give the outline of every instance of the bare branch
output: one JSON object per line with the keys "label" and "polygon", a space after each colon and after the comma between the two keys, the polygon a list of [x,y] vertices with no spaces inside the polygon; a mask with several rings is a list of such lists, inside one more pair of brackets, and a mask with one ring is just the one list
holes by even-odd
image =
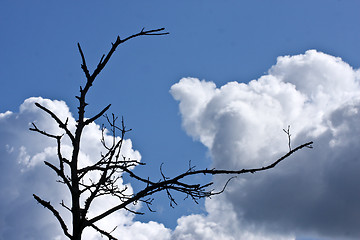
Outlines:
{"label": "bare branch", "polygon": [[109,233],[104,230],[101,229],[92,223],[89,225],[101,234],[104,235],[110,239],[108,240],[118,240],[118,239],[112,236],[111,233],[112,232],[116,229],[116,228]]}
{"label": "bare branch", "polygon": [[88,124],[93,122],[101,116],[110,108],[111,104],[108,105],[101,111],[99,113],[93,117],[89,119],[84,122],[85,125],[89,125]]}
{"label": "bare branch", "polygon": [[47,113],[59,124],[59,128],[65,130],[66,134],[67,134],[73,143],[75,140],[74,136],[73,135],[70,131],[67,126],[67,121],[64,123],[58,118],[56,114],[55,114],[50,110],[38,103],[35,103],[35,105]]}
{"label": "bare branch", "polygon": [[54,215],[60,224],[62,228],[64,233],[67,237],[71,239],[72,237],[70,233],[69,234],[68,229],[64,221],[57,210],[49,203],[51,202],[47,202],[43,200],[39,197],[37,195],[33,194],[33,196],[36,200],[39,203],[45,208],[49,209]]}
{"label": "bare branch", "polygon": [[283,129],[283,131],[287,134],[288,138],[288,143],[289,151],[291,151],[291,137],[290,130],[290,126],[289,124],[287,130]]}
{"label": "bare branch", "polygon": [[91,77],[88,69],[86,63],[85,57],[81,48],[80,43],[77,44],[82,60],[81,68],[82,68],[85,74],[87,79],[90,80]]}
{"label": "bare branch", "polygon": [[65,204],[63,200],[61,200],[63,201],[59,204],[66,209],[70,212],[71,212],[71,209]]}
{"label": "bare branch", "polygon": [[60,137],[61,139],[61,136],[50,134],[42,130],[38,129],[36,125],[33,122],[32,124],[33,128],[29,128],[30,131],[38,132],[39,133],[50,138],[53,138],[58,139]]}
{"label": "bare branch", "polygon": [[[224,183],[223,189],[217,192],[211,192],[211,195],[218,195],[224,192],[227,186],[232,179],[237,178],[237,176],[232,176],[234,177],[229,178],[225,184]],[[210,184],[212,184],[211,182]]]}
{"label": "bare branch", "polygon": [[[126,129],[123,117],[121,120],[121,126],[117,125],[118,118],[113,113],[110,117],[105,114],[111,105],[108,105],[95,115],[89,118],[85,118],[86,98],[88,92],[96,78],[105,67],[119,45],[131,39],[141,36],[165,35],[169,33],[163,28],[148,30],[143,29],[137,33],[122,39],[118,36],[108,52],[102,55],[94,71],[90,74],[83,51],[79,43],[77,44],[81,59],[81,66],[86,78],[85,86],[80,87],[80,95],[75,97],[79,100],[78,111],[78,117],[75,132],[71,132],[68,127],[68,119],[64,122],[52,111],[38,103],[35,105],[52,117],[65,132],[63,135],[54,135],[41,130],[34,124],[30,130],[57,140],[57,153],[59,161],[58,167],[45,160],[45,164],[58,174],[60,178],[59,182],[66,184],[72,197],[71,207],[66,205],[63,200],[60,205],[72,213],[72,235],[68,232],[68,228],[59,213],[50,203],[43,200],[34,194],[34,198],[43,206],[53,213],[62,227],[65,235],[71,239],[79,240],[83,231],[86,227],[91,227],[111,240],[117,240],[111,232],[98,228],[95,223],[115,212],[122,209],[135,214],[145,214],[132,209],[132,204],[145,203],[149,210],[153,211],[150,207],[154,199],[152,195],[158,192],[165,191],[172,207],[178,204],[172,194],[176,192],[184,194],[186,198],[190,198],[196,203],[201,199],[223,193],[231,180],[240,174],[261,172],[272,168],[302,148],[311,148],[313,142],[309,142],[292,149],[291,142],[290,126],[284,131],[288,137],[289,152],[270,164],[262,167],[238,170],[206,169],[196,170],[189,160],[188,170],[174,177],[167,177],[163,170],[163,164],[160,165],[160,178],[157,182],[140,176],[132,171],[133,167],[144,164],[139,161],[123,156],[121,151],[126,133],[132,129]],[[108,123],[111,140],[106,140],[106,127],[101,127],[102,135],[100,141],[104,149],[96,163],[79,168],[80,144],[84,128],[104,114]],[[110,208],[89,220],[87,214],[93,202],[101,196],[109,196],[117,198],[119,204]],[[212,181],[202,184],[189,182],[189,176],[200,175],[222,175],[227,174],[231,175],[219,192],[209,188],[213,185]],[[71,161],[63,157],[61,151],[61,138],[66,134],[72,142],[72,152]],[[140,191],[134,193],[128,189],[128,185],[123,185],[122,177],[127,174],[134,180],[141,182],[145,185]],[[65,170],[70,170],[70,178]],[[97,174],[96,178],[91,176]]]}
{"label": "bare branch", "polygon": [[85,86],[84,89],[81,89],[81,96],[76,98],[78,98],[80,102],[79,112],[80,116],[79,121],[80,123],[82,121],[83,109],[86,105],[81,105],[86,103],[85,102],[85,96],[90,87],[92,86],[93,82],[97,76],[103,69],[104,68],[119,45],[133,38],[140,37],[138,36],[155,35],[166,35],[170,33],[166,32],[162,32],[166,29],[163,28],[145,31],[144,32],[144,27],[139,33],[135,34],[132,35],[122,40],[121,40],[119,36],[117,38],[115,42],[116,43],[113,43],[111,48],[107,54],[102,56],[99,62],[99,63],[93,73],[90,75],[87,67],[83,51],[82,50],[79,43],[78,44],[79,51],[82,59],[82,63],[81,67],[83,70],[86,76],[87,81]]}
{"label": "bare branch", "polygon": [[61,150],[61,139],[63,135],[56,135],[50,134],[37,128],[37,126],[33,123],[32,122],[33,128],[30,128],[31,131],[34,131],[46,136],[50,138],[55,138],[57,141],[57,153],[59,161],[60,167],[60,169],[56,167],[52,164],[46,161],[43,162],[58,174],[57,175],[61,177],[63,183],[65,183],[68,187],[68,188],[71,192],[71,185],[69,179],[65,176],[64,167],[64,163],[68,164],[69,165],[70,164],[68,160],[62,157]]}
{"label": "bare branch", "polygon": [[63,183],[65,183],[70,191],[72,191],[72,189],[71,184],[69,180],[65,175],[64,171],[60,169],[59,169],[52,164],[46,161],[44,161],[45,165],[46,165],[56,172],[58,176],[62,178]]}
{"label": "bare branch", "polygon": [[[187,185],[178,181],[184,178],[192,175],[205,174],[211,175],[230,174],[237,175],[247,173],[254,173],[267,170],[273,168],[282,161],[290,156],[297,151],[305,147],[311,148],[312,141],[301,145],[290,151],[272,163],[266,166],[260,168],[256,168],[237,170],[226,170],[208,169],[188,171],[173,178],[169,179],[161,173],[164,180],[155,183],[149,181],[149,185],[147,187],[136,194],[131,198],[114,207],[91,219],[89,222],[93,223],[99,220],[104,218],[109,215],[118,210],[123,209],[128,205],[137,201],[147,196],[149,196],[157,192],[166,190],[171,203],[177,204],[168,189],[171,189],[188,194],[194,199],[198,199],[218,194],[224,191],[224,189],[219,192],[206,191],[204,189],[213,183],[209,183],[204,185]],[[224,185],[227,185],[229,181]]]}
{"label": "bare branch", "polygon": [[185,173],[180,175],[175,179],[181,179],[189,175],[193,175],[201,173],[202,174],[218,175],[219,174],[234,174],[253,173],[262,171],[267,170],[273,168],[282,161],[287,158],[294,153],[301,149],[305,147],[310,148],[312,148],[313,141],[301,145],[290,151],[281,157],[271,164],[264,167],[258,168],[246,169],[238,170],[232,171],[234,170],[223,170],[209,169],[193,171],[188,173]]}
{"label": "bare branch", "polygon": [[147,36],[156,35],[166,35],[170,33],[166,32],[162,32],[166,29],[164,28],[156,29],[152,30],[144,31],[144,27],[139,33],[135,34],[132,35],[122,40],[121,40],[119,36],[117,38],[115,42],[115,43],[112,44],[112,47],[104,59],[104,56],[103,56],[97,67],[91,76],[91,77],[94,81],[95,78],[101,71],[105,66],[110,59],[112,55],[115,51],[118,46],[119,45],[133,38],[139,37],[140,36],[144,36],[149,35]]}

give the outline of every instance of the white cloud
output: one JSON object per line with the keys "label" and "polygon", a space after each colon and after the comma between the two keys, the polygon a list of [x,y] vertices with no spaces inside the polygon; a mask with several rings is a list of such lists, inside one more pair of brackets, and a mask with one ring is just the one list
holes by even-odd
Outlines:
{"label": "white cloud", "polygon": [[[53,111],[64,121],[68,118],[68,126],[73,132],[76,123],[64,101],[44,99],[40,97],[26,99],[20,107],[19,113],[6,112],[0,115],[0,148],[1,164],[0,187],[2,191],[0,198],[0,239],[65,239],[59,225],[51,213],[36,203],[32,196],[33,192],[51,203],[66,217],[64,218],[71,223],[70,216],[60,205],[61,200],[70,205],[69,195],[65,186],[56,182],[56,174],[43,164],[44,160],[57,164],[56,148],[56,141],[29,130],[33,121],[38,128],[53,134],[61,134],[55,121],[33,104],[37,102]],[[132,239],[150,239],[145,236],[152,237],[158,235],[160,240],[169,238],[170,230],[166,229],[163,225],[152,222],[148,223],[133,222],[133,214],[123,211],[118,211],[107,218],[97,223],[99,227],[110,230],[118,226],[114,234],[125,234],[129,236],[140,236]],[[83,165],[97,161],[103,148],[100,141],[101,135],[101,128],[95,124],[90,124],[84,131],[79,162]],[[94,203],[92,210],[88,213],[95,216],[105,209],[116,204],[116,199],[101,200]],[[123,141],[122,154],[132,159],[142,160],[139,152],[132,149],[131,139]],[[71,151],[70,141],[64,138],[62,144],[63,156],[70,157]],[[102,239],[100,235],[90,230],[85,230],[83,238],[93,240]],[[131,186],[127,185],[128,191],[132,192]],[[106,134],[107,142],[112,137]],[[141,206],[134,206],[135,210]]]}
{"label": "white cloud", "polygon": [[138,240],[149,240],[153,239],[166,240],[170,239],[171,234],[171,230],[166,228],[163,224],[160,224],[156,222],[151,221],[147,223],[142,223],[137,221],[132,224],[128,226],[124,226],[120,227],[118,236],[121,236],[120,240],[121,239]]}
{"label": "white cloud", "polygon": [[[181,217],[175,230],[171,230],[156,222],[143,223],[133,221],[133,215],[126,212],[118,212],[97,224],[109,230],[118,225],[114,234],[127,239],[226,239],[253,240],[296,239],[302,236],[317,236],[322,239],[358,239],[360,220],[360,196],[357,190],[360,179],[360,143],[359,139],[360,131],[360,71],[353,69],[342,60],[311,49],[303,55],[280,57],[268,74],[247,83],[231,82],[219,88],[213,83],[193,78],[185,78],[171,87],[171,94],[179,103],[184,128],[189,135],[201,142],[208,148],[213,160],[213,166],[218,168],[239,169],[246,167],[257,167],[271,162],[287,151],[287,139],[282,130],[291,124],[292,146],[311,140],[315,141],[313,150],[303,150],[268,172],[242,176],[231,182],[226,192],[205,202],[207,215],[191,215]],[[43,164],[43,160],[57,162],[55,141],[28,130],[33,121],[40,128],[55,134],[60,133],[57,125],[48,115],[37,108],[33,103],[38,102],[54,111],[62,119],[69,118],[69,127],[74,130],[75,121],[64,102],[39,98],[26,98],[18,113],[9,112],[0,113],[0,150],[1,162],[0,187],[2,191],[0,198],[0,239],[64,239],[61,229],[51,213],[36,203],[32,196],[34,192],[57,205],[63,199],[69,203],[67,190],[55,182],[57,176]],[[82,165],[96,161],[102,147],[100,141],[101,131],[99,125],[91,124],[84,133],[81,156]],[[132,149],[132,142],[126,139],[123,150],[124,155],[140,160],[140,154]],[[112,200],[98,202],[91,214],[96,215],[104,208],[115,204]],[[102,238],[92,231],[85,231],[84,238],[93,240]],[[64,139],[63,154],[69,156],[71,149],[69,141]],[[221,188],[225,178],[220,176],[214,178],[216,188]]]}
{"label": "white cloud", "polygon": [[[360,71],[354,69],[340,59],[311,49],[302,55],[279,57],[277,63],[270,69],[268,74],[248,83],[231,82],[217,89],[214,83],[192,78],[185,78],[171,87],[171,93],[176,100],[180,101],[180,112],[182,116],[184,129],[188,134],[208,147],[212,157],[214,168],[241,169],[245,167],[256,167],[269,163],[287,151],[287,137],[281,130],[291,124],[292,146],[311,140],[315,142],[314,149],[300,151],[274,169],[267,172],[244,176],[232,182],[225,194],[206,201],[207,216],[188,216],[179,220],[179,225],[175,231],[176,236],[193,236],[193,239],[206,239],[210,224],[222,229],[215,232],[237,239],[262,239],[280,239],[281,236],[286,239],[312,234],[326,238],[345,239],[357,239],[360,235],[360,195],[357,190],[357,184],[360,180],[360,143],[359,139],[360,131],[359,123],[360,117]],[[215,177],[216,183],[219,188],[224,177]],[[203,226],[204,230],[194,229],[194,224]]]}

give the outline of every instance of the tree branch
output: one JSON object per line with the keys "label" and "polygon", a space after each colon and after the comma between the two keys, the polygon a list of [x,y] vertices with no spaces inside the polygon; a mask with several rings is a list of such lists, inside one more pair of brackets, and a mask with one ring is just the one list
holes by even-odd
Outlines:
{"label": "tree branch", "polygon": [[[61,150],[61,136],[50,134],[37,128],[35,124],[30,129],[50,138],[57,138],[57,152],[59,160],[59,168],[45,160],[46,165],[56,172],[69,189],[72,197],[71,208],[62,201],[60,205],[72,213],[72,235],[68,232],[68,228],[59,213],[52,205],[33,194],[36,201],[53,213],[62,227],[65,235],[71,239],[81,239],[82,230],[87,227],[91,227],[111,240],[118,240],[109,232],[101,229],[95,225],[96,222],[121,209],[137,214],[143,213],[132,210],[130,204],[141,202],[146,204],[149,210],[153,200],[150,196],[161,191],[166,191],[171,206],[177,203],[172,195],[173,191],[183,193],[198,204],[197,200],[219,194],[225,191],[228,184],[235,176],[231,176],[219,192],[208,188],[214,183],[210,182],[203,184],[190,184],[187,177],[200,174],[209,175],[221,175],[226,174],[237,175],[247,173],[254,173],[271,169],[300,149],[307,147],[311,148],[313,142],[309,142],[292,149],[290,140],[290,126],[284,131],[288,137],[289,152],[270,164],[262,167],[237,170],[209,169],[196,170],[189,161],[189,168],[184,172],[172,178],[166,177],[160,165],[161,180],[152,182],[149,178],[143,178],[134,173],[131,169],[137,165],[144,164],[121,155],[121,150],[125,134],[129,131],[125,127],[123,117],[120,126],[115,125],[117,118],[112,113],[112,119],[105,115],[110,126],[109,130],[112,135],[112,142],[105,142],[105,127],[102,128],[102,137],[100,141],[107,152],[105,154],[101,153],[101,158],[92,165],[78,169],[81,138],[84,128],[89,124],[97,120],[100,116],[104,115],[111,105],[109,104],[98,113],[90,118],[85,119],[86,96],[96,78],[105,67],[119,45],[131,39],[141,36],[163,35],[170,34],[163,28],[148,30],[143,29],[139,32],[123,39],[118,36],[108,52],[102,55],[94,71],[90,75],[83,50],[78,42],[77,46],[82,60],[81,66],[86,78],[85,86],[80,88],[80,96],[76,96],[79,102],[78,111],[78,117],[75,132],[71,133],[67,125],[68,119],[64,123],[52,111],[38,103],[35,105],[52,117],[71,140],[72,144],[72,156],[70,161],[62,157]],[[87,213],[94,199],[106,195],[119,198],[119,204],[106,210],[93,218],[87,219]],[[147,185],[137,193],[128,193],[127,185],[117,184],[125,172],[134,179]],[[70,169],[71,177],[67,176],[63,164],[67,164]],[[96,173],[98,178],[89,177],[89,181],[84,181],[85,177],[91,176],[92,170]],[[121,136],[117,136],[118,131],[122,132]]]}
{"label": "tree branch", "polygon": [[33,194],[33,196],[36,200],[39,203],[45,208],[49,209],[54,215],[60,224],[62,228],[64,233],[67,237],[71,239],[72,237],[70,233],[69,234],[68,229],[64,221],[57,210],[49,203],[51,202],[47,202],[43,200],[39,197],[37,195]]}
{"label": "tree branch", "polygon": [[[111,233],[112,231],[109,233],[104,230],[101,229],[92,223],[89,225],[101,234],[104,235],[110,239],[108,240],[118,240],[118,239],[112,236]],[[113,230],[114,231],[116,228]]]}
{"label": "tree branch", "polygon": [[45,161],[44,160],[45,165],[46,165],[56,172],[59,177],[61,177],[61,178],[63,181],[67,186],[70,191],[72,191],[72,189],[71,184],[69,180],[65,175],[64,171],[60,169],[59,169],[49,162]]}
{"label": "tree branch", "polygon": [[234,174],[253,173],[262,171],[267,170],[273,168],[282,161],[297,151],[305,147],[310,148],[312,148],[313,141],[301,145],[290,151],[286,154],[281,157],[271,164],[264,167],[258,168],[246,169],[238,170],[232,171],[234,170],[223,170],[209,169],[193,171],[182,174],[175,178],[176,179],[178,180],[190,175],[201,174],[208,174],[212,175],[225,174]]}
{"label": "tree branch", "polygon": [[72,142],[76,141],[73,135],[67,127],[67,121],[64,123],[58,118],[56,114],[55,114],[50,110],[38,103],[35,103],[35,105],[47,113],[59,124],[59,128],[62,129],[64,129],[67,135],[68,135]]}
{"label": "tree branch", "polygon": [[287,134],[288,138],[288,143],[289,151],[291,151],[291,137],[290,130],[290,126],[289,124],[287,130],[283,129],[283,131]]}
{"label": "tree branch", "polygon": [[89,71],[87,67],[87,66],[86,62],[85,57],[81,48],[80,43],[77,43],[78,48],[82,59],[82,62],[81,67],[83,70],[87,79],[90,80],[91,78]]}
{"label": "tree branch", "polygon": [[101,116],[104,115],[105,112],[110,108],[111,104],[108,105],[101,111],[96,115],[95,116],[91,118],[86,120],[84,123],[85,125],[89,125],[88,124],[93,122]]}
{"label": "tree branch", "polygon": [[[260,168],[256,168],[237,170],[220,170],[212,169],[194,170],[188,171],[173,178],[169,179],[163,175],[164,180],[154,183],[149,181],[149,185],[144,189],[125,201],[118,205],[89,220],[89,223],[94,223],[104,218],[109,215],[118,210],[123,209],[128,205],[132,203],[136,202],[145,197],[153,194],[160,191],[172,189],[176,191],[185,193],[189,195],[194,199],[198,199],[218,194],[224,191],[224,189],[219,192],[206,191],[204,189],[213,183],[209,183],[204,185],[186,185],[178,181],[188,176],[200,174],[209,175],[231,174],[235,174],[237,175],[247,173],[253,173],[267,170],[273,168],[282,161],[297,151],[305,147],[312,148],[313,141],[306,143],[301,145],[290,151],[272,163],[266,166]],[[170,198],[171,202],[175,202],[169,193],[167,194]],[[224,185],[226,186],[229,181]]]}
{"label": "tree branch", "polygon": [[85,57],[79,43],[78,44],[78,48],[82,59],[82,63],[81,67],[83,70],[85,74],[87,81],[86,85],[85,85],[84,89],[81,89],[81,96],[77,99],[82,99],[84,104],[85,102],[85,96],[90,87],[92,86],[93,82],[99,73],[101,72],[108,62],[118,46],[123,43],[133,38],[140,37],[138,36],[155,35],[166,35],[170,33],[166,32],[162,32],[166,29],[164,28],[154,29],[152,30],[144,31],[144,27],[139,33],[135,34],[132,35],[122,40],[121,40],[119,36],[117,38],[115,42],[116,43],[113,43],[111,48],[107,54],[102,56],[96,68],[92,74],[90,75],[89,71],[87,67]]}
{"label": "tree branch", "polygon": [[144,36],[149,35],[147,36],[154,35],[166,35],[170,33],[166,32],[161,32],[165,30],[165,28],[156,29],[152,30],[144,31],[144,27],[139,33],[135,34],[132,35],[122,40],[121,40],[119,36],[117,38],[115,42],[115,43],[112,44],[112,47],[108,53],[105,57],[103,56],[100,61],[97,67],[91,76],[91,79],[95,79],[95,78],[101,71],[105,66],[118,46],[119,45],[133,38],[139,37],[140,36]]}

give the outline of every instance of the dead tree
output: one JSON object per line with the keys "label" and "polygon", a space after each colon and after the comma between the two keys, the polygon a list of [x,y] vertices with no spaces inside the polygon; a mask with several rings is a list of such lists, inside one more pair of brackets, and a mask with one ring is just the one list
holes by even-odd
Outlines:
{"label": "dead tree", "polygon": [[[99,220],[106,218],[113,213],[122,209],[138,214],[142,214],[131,209],[131,205],[140,202],[146,204],[149,208],[153,200],[152,195],[158,192],[165,191],[169,199],[171,207],[176,202],[172,194],[173,191],[182,193],[195,201],[223,192],[228,182],[224,186],[222,190],[216,192],[208,187],[212,186],[212,181],[205,184],[189,183],[188,177],[195,175],[220,175],[229,174],[229,181],[234,176],[241,174],[258,172],[270,169],[297,151],[306,147],[311,148],[312,142],[308,142],[292,149],[289,146],[289,152],[269,165],[258,168],[235,170],[207,169],[197,170],[190,164],[186,171],[174,177],[166,177],[160,167],[161,179],[156,181],[138,175],[133,172],[133,166],[145,165],[137,160],[127,158],[120,154],[125,134],[130,130],[125,127],[123,118],[119,126],[114,115],[108,117],[106,113],[110,106],[108,105],[97,114],[89,118],[85,118],[85,109],[88,104],[86,98],[88,92],[96,78],[104,68],[119,45],[131,39],[141,36],[166,35],[164,28],[149,30],[143,30],[124,39],[118,37],[107,54],[102,56],[95,70],[90,74],[84,54],[79,43],[78,48],[82,61],[81,67],[85,75],[85,86],[80,88],[80,94],[76,97],[78,101],[78,112],[75,132],[70,131],[68,124],[68,119],[61,119],[51,110],[37,103],[35,105],[48,114],[59,126],[63,132],[62,136],[49,133],[40,129],[34,124],[31,130],[57,141],[57,154],[58,160],[57,164],[46,161],[44,163],[58,175],[61,183],[65,184],[71,196],[71,207],[66,206],[63,201],[59,204],[71,212],[72,223],[67,223],[56,208],[52,204],[33,194],[37,202],[52,212],[59,223],[65,236],[72,240],[80,240],[84,229],[89,227],[94,229],[111,240],[116,238],[113,233],[99,228],[96,224]],[[79,168],[79,160],[80,144],[84,128],[102,116],[106,116],[113,140],[109,145],[104,139],[104,128],[101,143],[107,151],[99,156],[99,160],[91,165]],[[100,214],[94,217],[89,217],[88,213],[95,199],[101,196],[105,196],[118,198],[118,205],[105,210]],[[126,193],[125,188],[118,183],[119,178],[127,173],[133,180],[144,184],[143,190],[130,194]],[[61,148],[63,136],[69,138],[72,145],[72,151],[71,160],[63,157]],[[83,179],[88,179],[90,173],[98,173],[99,178],[86,183]],[[82,196],[86,196],[84,201],[80,201]],[[287,132],[290,141],[289,128]],[[117,138],[118,132],[121,137]],[[68,229],[72,226],[72,230]]]}

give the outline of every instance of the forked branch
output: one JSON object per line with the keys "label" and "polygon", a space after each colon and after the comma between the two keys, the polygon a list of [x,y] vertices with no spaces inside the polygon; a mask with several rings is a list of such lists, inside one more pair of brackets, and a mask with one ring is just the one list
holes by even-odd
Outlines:
{"label": "forked branch", "polygon": [[[61,121],[57,115],[53,112],[47,108],[38,103],[35,103],[35,105],[50,115],[58,124],[60,129],[62,129],[66,131],[64,132],[68,135],[72,142],[76,141],[75,140],[74,136],[68,128],[67,124],[68,122],[68,118],[65,122],[65,123]],[[32,130],[31,128],[30,130]]]}
{"label": "forked branch", "polygon": [[[66,205],[62,200],[61,205],[72,213],[72,234],[68,232],[68,227],[59,213],[50,203],[43,200],[34,194],[36,201],[52,212],[60,224],[65,235],[71,240],[80,240],[84,228],[91,227],[111,240],[116,240],[111,231],[106,231],[96,226],[96,222],[121,209],[137,214],[143,214],[134,210],[131,206],[139,202],[145,203],[149,210],[153,200],[152,195],[158,192],[165,191],[170,201],[171,206],[177,202],[171,193],[176,192],[182,193],[197,203],[199,199],[213,196],[224,192],[230,180],[240,174],[261,172],[273,168],[281,162],[302,148],[311,148],[312,142],[308,142],[292,149],[290,142],[290,127],[284,131],[288,137],[289,152],[270,164],[263,167],[237,170],[207,169],[196,170],[189,161],[189,166],[186,171],[174,177],[166,177],[160,165],[161,179],[157,181],[151,180],[147,177],[143,177],[137,174],[132,170],[135,165],[145,165],[139,161],[122,156],[121,151],[125,134],[132,129],[126,129],[123,118],[120,127],[116,125],[117,116],[108,117],[106,113],[110,106],[108,105],[92,117],[85,119],[86,96],[96,78],[104,68],[119,45],[131,39],[142,36],[165,35],[169,32],[164,32],[164,28],[149,30],[143,29],[139,32],[123,39],[118,36],[107,54],[103,54],[94,71],[90,73],[86,62],[85,55],[79,43],[78,47],[82,61],[81,66],[86,78],[85,86],[80,88],[80,96],[75,96],[79,100],[77,125],[73,134],[67,126],[68,120],[64,122],[51,110],[37,103],[36,106],[46,112],[59,126],[72,141],[72,152],[71,161],[62,157],[61,150],[61,136],[54,135],[41,130],[34,124],[30,130],[37,132],[47,137],[57,139],[57,150],[59,161],[58,167],[48,161],[44,163],[59,175],[62,183],[66,184],[72,197],[71,207]],[[109,130],[113,141],[105,141],[105,129],[103,127],[101,141],[106,153],[101,153],[100,158],[92,164],[79,168],[79,158],[82,134],[85,127],[104,114],[110,126]],[[188,177],[196,175],[230,175],[228,180],[219,192],[208,188],[214,183],[210,182],[203,184],[191,183]],[[87,214],[95,200],[104,195],[117,198],[118,204],[91,218]],[[143,183],[144,187],[140,191],[133,193],[120,181],[126,173],[134,180]],[[70,171],[70,177],[66,175],[65,170]]]}
{"label": "forked branch", "polygon": [[[197,184],[188,184],[181,181],[183,179],[189,176],[202,174],[207,175],[223,175],[225,174],[238,175],[246,173],[254,173],[264,171],[273,168],[277,165],[282,161],[290,156],[299,150],[303,148],[312,148],[313,141],[300,145],[287,153],[272,163],[266,166],[258,168],[245,169],[237,170],[226,170],[208,169],[196,170],[192,169],[173,178],[165,177],[162,173],[163,180],[156,182],[144,179],[138,176],[131,171],[127,170],[131,177],[142,181],[147,183],[147,187],[135,194],[130,198],[118,205],[89,220],[89,223],[94,223],[121,209],[123,209],[130,204],[136,202],[157,192],[166,190],[171,203],[176,203],[169,190],[173,190],[184,193],[188,196],[195,200],[216,195],[223,192],[226,189],[224,188],[219,192],[215,192],[212,190],[205,190],[213,183],[208,183],[203,185]],[[224,185],[226,186],[229,181]]]}

